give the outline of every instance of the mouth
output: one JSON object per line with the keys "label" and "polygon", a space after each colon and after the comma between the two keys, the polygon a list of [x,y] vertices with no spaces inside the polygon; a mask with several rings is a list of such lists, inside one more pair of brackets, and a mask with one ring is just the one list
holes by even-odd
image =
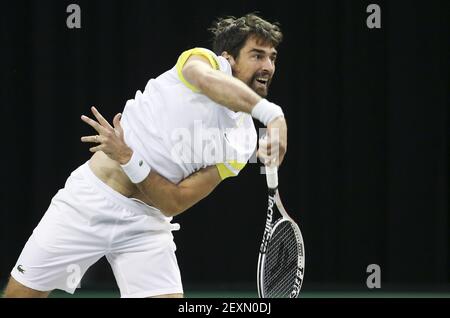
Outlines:
{"label": "mouth", "polygon": [[255,78],[254,82],[258,84],[258,86],[262,86],[266,88],[267,88],[269,82],[269,78],[265,77],[258,77],[256,78]]}

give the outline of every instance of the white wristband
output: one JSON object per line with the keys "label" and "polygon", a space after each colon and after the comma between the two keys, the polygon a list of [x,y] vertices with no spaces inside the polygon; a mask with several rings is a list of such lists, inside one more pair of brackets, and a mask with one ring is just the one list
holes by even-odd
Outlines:
{"label": "white wristband", "polygon": [[130,159],[127,163],[121,166],[125,173],[134,184],[140,183],[147,177],[151,170],[151,168],[140,156],[136,151],[133,151],[132,157]]}
{"label": "white wristband", "polygon": [[266,126],[275,118],[280,116],[284,116],[284,114],[281,108],[277,105],[268,101],[269,100],[263,99],[261,101],[256,104],[253,108],[251,113],[252,117],[258,120]]}

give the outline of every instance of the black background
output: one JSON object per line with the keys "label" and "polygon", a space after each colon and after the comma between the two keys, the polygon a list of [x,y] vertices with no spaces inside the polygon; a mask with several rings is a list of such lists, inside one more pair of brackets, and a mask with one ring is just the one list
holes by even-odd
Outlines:
{"label": "black background", "polygon": [[[289,144],[287,157],[280,171],[280,190],[285,206],[302,228],[307,256],[304,290],[365,290],[368,264],[380,264],[383,289],[441,290],[449,287],[449,157],[449,77],[450,3],[446,1],[245,1],[86,1],[67,1],[11,1],[1,5],[1,83],[1,183],[0,282],[3,286],[23,246],[45,211],[51,199],[72,171],[90,157],[89,148],[78,140],[92,131],[79,119],[94,104],[109,119],[122,110],[126,102],[152,78],[172,67],[183,50],[194,47],[210,47],[210,35],[206,30],[216,17],[258,11],[268,20],[281,22],[285,39],[278,49],[277,70],[269,98],[283,107],[289,126]],[[175,234],[179,263],[186,289],[255,289],[257,252],[264,225],[266,204],[266,186],[257,164],[251,164],[236,178],[226,180],[205,200],[175,219],[183,228]],[[82,284],[91,288],[117,288],[107,262],[101,261],[89,271]],[[371,3],[380,4],[382,12],[382,29],[368,29],[366,7]],[[66,8],[71,2],[81,6],[81,29],[68,29]]]}

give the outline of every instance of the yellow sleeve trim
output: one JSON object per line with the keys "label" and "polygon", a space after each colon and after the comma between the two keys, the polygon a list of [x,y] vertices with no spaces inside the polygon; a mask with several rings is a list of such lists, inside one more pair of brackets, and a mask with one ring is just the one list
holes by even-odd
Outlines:
{"label": "yellow sleeve trim", "polygon": [[222,180],[223,180],[229,177],[233,177],[237,176],[240,171],[245,167],[246,163],[242,163],[235,161],[231,161],[229,162],[216,164],[219,174]]}
{"label": "yellow sleeve trim", "polygon": [[182,71],[185,64],[191,55],[198,55],[207,58],[211,65],[215,70],[220,70],[219,63],[213,54],[209,51],[205,49],[201,48],[193,48],[182,53],[178,59],[176,66],[177,72],[180,79],[188,88],[195,92],[199,92],[198,88],[188,82],[184,77]]}

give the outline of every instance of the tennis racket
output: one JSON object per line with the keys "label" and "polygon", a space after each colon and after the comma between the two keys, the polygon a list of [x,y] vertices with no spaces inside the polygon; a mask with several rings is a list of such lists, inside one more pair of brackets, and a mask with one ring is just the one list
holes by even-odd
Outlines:
{"label": "tennis racket", "polygon": [[[305,255],[303,239],[300,229],[293,219],[287,213],[281,201],[278,189],[278,179],[277,166],[273,167],[266,167],[266,176],[268,187],[268,206],[266,223],[258,259],[257,280],[258,294],[260,298],[298,298],[303,281],[305,264]],[[275,219],[275,211],[278,210],[281,217]]]}

